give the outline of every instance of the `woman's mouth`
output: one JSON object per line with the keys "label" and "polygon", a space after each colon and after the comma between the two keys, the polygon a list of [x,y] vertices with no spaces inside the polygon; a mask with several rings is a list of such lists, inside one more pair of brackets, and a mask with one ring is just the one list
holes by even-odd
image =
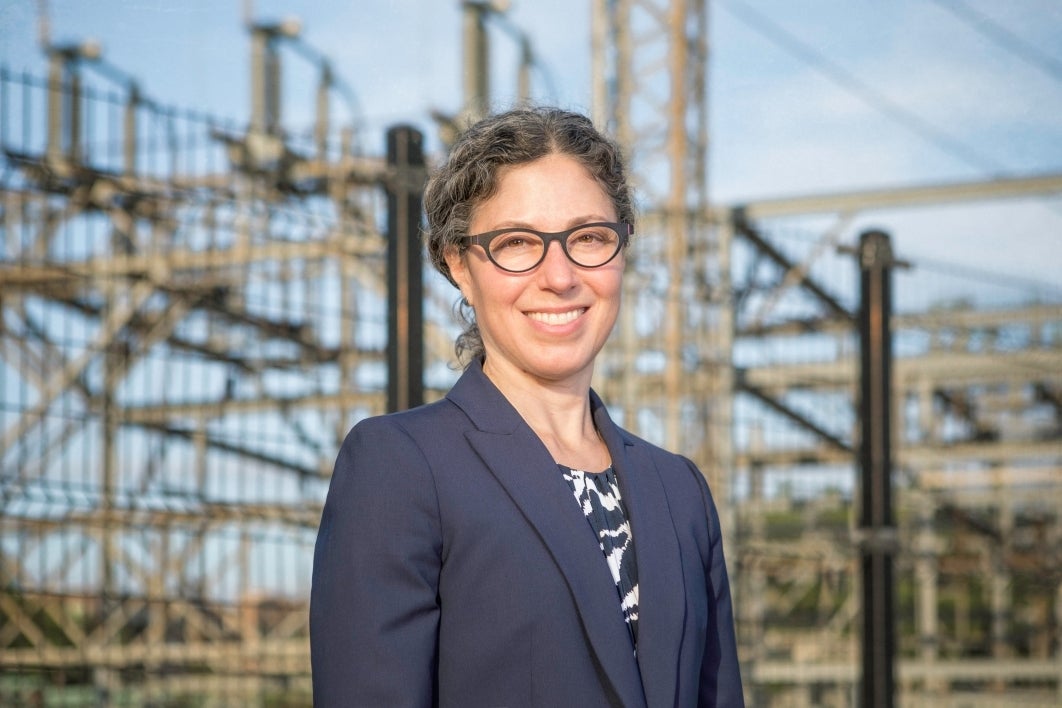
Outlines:
{"label": "woman's mouth", "polygon": [[529,318],[547,325],[556,326],[567,324],[573,321],[586,312],[587,308],[583,307],[563,312],[530,312],[526,313]]}

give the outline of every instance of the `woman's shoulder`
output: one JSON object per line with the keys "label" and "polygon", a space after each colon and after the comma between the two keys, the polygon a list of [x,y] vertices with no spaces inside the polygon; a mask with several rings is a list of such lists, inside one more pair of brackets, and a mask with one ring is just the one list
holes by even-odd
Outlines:
{"label": "woman's shoulder", "polygon": [[415,475],[430,475],[434,462],[440,459],[439,450],[446,448],[446,440],[461,436],[452,405],[442,400],[404,411],[366,417],[356,422],[346,435],[338,452],[334,472],[355,473],[363,480],[379,477],[381,482],[391,483],[392,473],[396,468]]}
{"label": "woman's shoulder", "polygon": [[459,421],[463,417],[455,406],[445,398],[423,405],[401,411],[365,417],[356,422],[349,432],[347,438],[367,436],[392,435],[407,435],[415,438],[424,435],[438,436],[449,426],[459,425]]}

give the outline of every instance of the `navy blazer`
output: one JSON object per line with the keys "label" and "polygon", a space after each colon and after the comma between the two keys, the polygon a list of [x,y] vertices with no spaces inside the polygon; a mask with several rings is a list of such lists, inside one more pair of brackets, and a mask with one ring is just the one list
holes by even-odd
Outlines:
{"label": "navy blazer", "polygon": [[645,442],[614,425],[596,394],[590,392],[594,421],[610,452],[631,526],[639,583],[639,634],[636,660],[612,577],[594,535],[548,450],[474,361],[443,400],[405,412],[362,420],[349,434],[338,455],[316,543],[310,609],[310,633],[315,706],[590,707],[743,706],[730,597],[717,512],[705,479],[690,461]]}

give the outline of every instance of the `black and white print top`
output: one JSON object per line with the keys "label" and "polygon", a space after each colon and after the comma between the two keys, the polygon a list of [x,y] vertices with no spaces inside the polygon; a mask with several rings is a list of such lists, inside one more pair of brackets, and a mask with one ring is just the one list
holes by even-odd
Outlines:
{"label": "black and white print top", "polygon": [[611,467],[600,473],[590,473],[558,465],[596,536],[618,591],[621,609],[631,635],[632,643],[636,648],[638,632],[638,576],[629,521],[624,510],[620,492],[615,473]]}

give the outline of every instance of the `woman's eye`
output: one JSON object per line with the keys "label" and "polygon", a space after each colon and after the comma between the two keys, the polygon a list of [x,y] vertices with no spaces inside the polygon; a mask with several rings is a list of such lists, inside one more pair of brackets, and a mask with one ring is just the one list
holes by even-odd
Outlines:
{"label": "woman's eye", "polygon": [[501,240],[499,246],[500,249],[508,249],[523,247],[526,243],[524,238],[516,236],[510,237]]}
{"label": "woman's eye", "polygon": [[492,246],[493,252],[527,250],[535,246],[533,239],[526,234],[516,233],[502,236],[496,240]]}
{"label": "woman's eye", "polygon": [[605,233],[598,231],[580,231],[574,237],[574,242],[580,244],[586,245],[600,243],[607,241],[608,239]]}

